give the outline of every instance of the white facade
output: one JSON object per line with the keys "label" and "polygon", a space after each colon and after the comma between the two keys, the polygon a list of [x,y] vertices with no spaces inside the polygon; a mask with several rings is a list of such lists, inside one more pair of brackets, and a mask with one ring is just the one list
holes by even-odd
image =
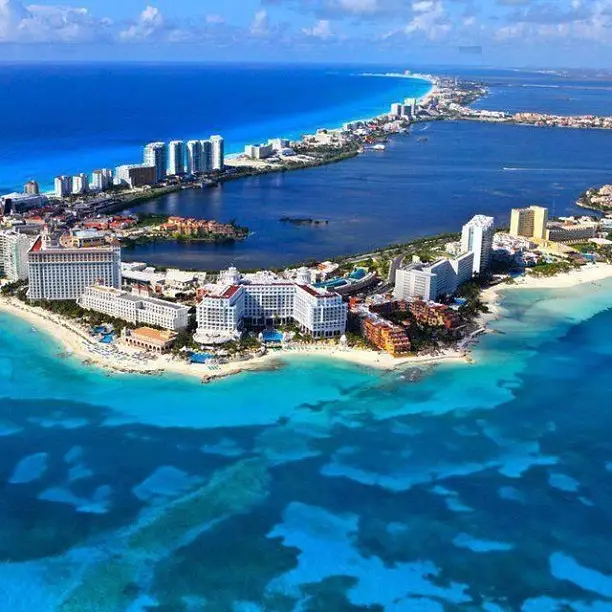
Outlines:
{"label": "white facade", "polygon": [[422,299],[426,301],[435,301],[440,295],[451,295],[455,293],[460,285],[470,280],[473,276],[473,268],[474,254],[470,252],[454,259],[442,259],[431,265],[419,264],[413,264],[405,268],[397,270],[394,291],[394,298],[403,300]]}
{"label": "white facade", "polygon": [[210,140],[212,148],[212,169],[220,171],[224,169],[224,140],[220,135],[211,136]]}
{"label": "white facade", "polygon": [[142,297],[110,287],[99,285],[95,285],[86,288],[78,302],[81,307],[88,310],[93,310],[134,324],[151,325],[174,331],[185,329],[188,325],[189,307],[150,297]]}
{"label": "white facade", "polygon": [[48,235],[38,237],[28,253],[29,300],[75,300],[80,298],[86,288],[97,283],[119,289],[121,282],[121,249],[117,246],[86,248],[63,248],[51,245]]}
{"label": "white facade", "polygon": [[495,232],[494,225],[494,218],[482,215],[476,215],[467,224],[463,226],[462,235],[462,251],[465,253],[474,252],[473,273],[480,274],[486,270],[489,266],[491,261],[492,253],[493,240]]}
{"label": "white facade", "polygon": [[72,194],[83,194],[89,191],[89,179],[87,175],[83,173],[81,173],[72,177]]}
{"label": "white facade", "polygon": [[168,175],[177,175],[185,173],[185,142],[178,140],[174,140],[169,143],[168,148]]}
{"label": "white facade", "polygon": [[275,152],[279,152],[286,148],[290,147],[291,142],[287,139],[281,138],[276,138],[274,139],[269,139],[267,144],[270,145]]}
{"label": "white facade", "polygon": [[113,174],[112,170],[108,169],[102,169],[93,171],[92,176],[91,189],[98,191],[104,191],[111,187],[113,183]]}
{"label": "white facade", "polygon": [[167,167],[168,163],[167,156],[167,145],[163,142],[154,142],[146,145],[144,149],[144,154],[143,159],[144,165],[150,166],[154,166],[156,170],[156,178],[157,182],[163,181],[167,175]]}
{"label": "white facade", "polygon": [[284,324],[294,321],[305,331],[317,338],[339,336],[345,332],[347,317],[347,306],[339,295],[294,282],[281,279],[270,273],[260,273],[244,279],[235,269],[231,269],[222,273],[218,284],[211,287],[196,308],[196,315],[198,326],[195,340],[204,342],[238,337],[244,325],[252,327],[263,327],[276,324]]}
{"label": "white facade", "polygon": [[0,233],[0,261],[2,268],[2,276],[13,282],[19,280],[23,280],[28,278],[28,254],[31,244],[30,238],[24,234],[13,231],[4,231]]}
{"label": "white facade", "polygon": [[3,214],[17,213],[41,207],[47,204],[48,200],[46,196],[41,194],[35,195],[14,192],[12,193],[0,195],[0,204]]}
{"label": "white facade", "polygon": [[198,140],[191,140],[187,142],[186,149],[186,173],[195,174],[203,172],[202,146],[202,142]]}
{"label": "white facade", "polygon": [[257,144],[255,145],[249,145],[245,146],[245,155],[251,159],[258,160],[266,159],[274,154],[273,144],[262,145],[264,144]]}
{"label": "white facade", "polygon": [[58,198],[62,198],[67,196],[72,193],[72,176],[57,176],[54,181],[54,188],[55,194]]}

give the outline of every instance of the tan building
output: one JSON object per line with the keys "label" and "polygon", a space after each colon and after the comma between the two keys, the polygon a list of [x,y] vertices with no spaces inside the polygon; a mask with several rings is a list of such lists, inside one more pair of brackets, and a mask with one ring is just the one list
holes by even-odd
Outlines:
{"label": "tan building", "polygon": [[142,349],[149,352],[165,353],[172,347],[177,334],[167,330],[162,331],[147,327],[141,327],[126,333],[123,337],[124,342],[129,345],[136,348]]}
{"label": "tan building", "polygon": [[593,222],[587,223],[556,223],[551,225],[547,232],[547,241],[554,242],[565,244],[574,244],[587,241],[595,237],[598,229],[598,223]]}
{"label": "tan building", "polygon": [[510,235],[516,237],[523,237],[543,240],[547,239],[548,208],[537,206],[529,206],[531,207],[519,209],[513,209],[511,214]]}

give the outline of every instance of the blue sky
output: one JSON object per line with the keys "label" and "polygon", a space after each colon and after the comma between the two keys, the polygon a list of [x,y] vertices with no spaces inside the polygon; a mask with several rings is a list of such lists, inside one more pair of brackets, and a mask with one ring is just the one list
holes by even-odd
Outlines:
{"label": "blue sky", "polygon": [[0,61],[37,60],[99,60],[288,61],[378,63],[403,65],[456,64],[522,66],[612,67],[612,0],[148,0],[0,0]]}

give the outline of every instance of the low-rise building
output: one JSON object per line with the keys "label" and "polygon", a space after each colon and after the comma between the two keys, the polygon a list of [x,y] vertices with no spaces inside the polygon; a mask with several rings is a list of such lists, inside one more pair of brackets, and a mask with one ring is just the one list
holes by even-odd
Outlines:
{"label": "low-rise building", "polygon": [[409,337],[404,328],[379,317],[373,316],[369,316],[363,319],[362,328],[362,335],[376,347],[387,352],[395,357],[411,352],[411,342]]}
{"label": "low-rise building", "polygon": [[3,214],[22,213],[36,208],[40,208],[44,206],[48,203],[48,199],[45,195],[39,194],[26,194],[14,192],[0,196],[0,204]]}
{"label": "low-rise building", "polygon": [[256,144],[254,145],[247,145],[245,148],[245,155],[251,159],[258,160],[262,160],[271,157],[274,153],[274,149],[272,144]]}
{"label": "low-rise building", "polygon": [[86,310],[93,310],[107,315],[111,317],[118,318],[133,324],[140,324],[159,327],[173,331],[178,331],[184,329],[188,326],[189,312],[189,307],[164,300],[128,293],[114,288],[101,285],[94,285],[85,289],[83,294],[78,301],[79,305]]}
{"label": "low-rise building", "polygon": [[164,353],[171,349],[176,338],[176,334],[167,330],[158,330],[147,327],[143,327],[133,330],[123,330],[122,339],[126,344],[135,348],[142,349],[148,352],[159,353]]}
{"label": "low-rise building", "polygon": [[549,229],[547,230],[546,237],[548,241],[569,244],[583,242],[595,237],[599,226],[597,222],[584,222],[580,223],[553,223],[549,224]]}
{"label": "low-rise building", "polygon": [[461,323],[458,313],[445,305],[432,302],[427,302],[420,300],[415,300],[409,304],[408,309],[418,323],[430,327],[443,327],[449,330],[457,328]]}
{"label": "low-rise building", "polygon": [[152,165],[136,164],[129,164],[116,167],[115,180],[119,185],[126,185],[132,188],[136,188],[154,185],[156,182],[156,167]]}

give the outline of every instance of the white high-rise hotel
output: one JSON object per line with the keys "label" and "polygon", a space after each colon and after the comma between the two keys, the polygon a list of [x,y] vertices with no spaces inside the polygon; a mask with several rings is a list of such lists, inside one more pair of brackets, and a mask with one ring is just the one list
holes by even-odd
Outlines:
{"label": "white high-rise hotel", "polygon": [[28,275],[28,254],[31,244],[31,239],[26,235],[10,230],[0,232],[0,257],[1,275],[10,281],[14,281],[27,279]]}
{"label": "white high-rise hotel", "polygon": [[144,156],[143,160],[145,166],[151,166],[155,167],[156,177],[157,182],[163,181],[167,175],[167,167],[168,163],[167,154],[167,145],[163,142],[154,142],[146,145],[144,149]]}
{"label": "white high-rise hotel", "polygon": [[86,288],[97,283],[119,289],[121,284],[121,250],[119,246],[84,248],[64,248],[52,244],[47,230],[37,238],[28,253],[29,288],[28,297],[32,300],[75,300],[81,297]]}
{"label": "white high-rise hotel", "polygon": [[494,232],[494,218],[477,215],[462,228],[461,255],[453,259],[440,259],[432,264],[414,263],[396,271],[394,295],[397,299],[411,300],[416,298],[434,301],[441,295],[450,295],[456,292],[460,285],[472,279],[474,275],[482,273],[490,264]]}
{"label": "white high-rise hotel", "polygon": [[495,232],[494,223],[494,218],[482,215],[475,215],[467,224],[463,226],[461,244],[462,252],[466,253],[470,252],[474,252],[474,261],[473,270],[474,274],[479,274],[485,270],[489,265],[491,260],[493,240]]}
{"label": "white high-rise hotel", "polygon": [[210,141],[212,149],[212,170],[222,171],[224,167],[224,140],[221,136],[217,135],[210,136]]}
{"label": "white high-rise hotel", "polygon": [[345,332],[347,317],[347,306],[339,295],[311,286],[307,271],[301,270],[296,282],[282,279],[269,272],[262,272],[252,275],[242,276],[234,267],[222,273],[217,284],[208,287],[206,293],[195,309],[198,326],[195,338],[199,343],[220,342],[238,337],[244,326],[255,327],[296,322],[302,330],[317,338],[339,336]]}
{"label": "white high-rise hotel", "polygon": [[185,172],[185,143],[180,140],[174,140],[169,143],[168,148],[168,164],[167,171],[170,176],[182,174]]}

